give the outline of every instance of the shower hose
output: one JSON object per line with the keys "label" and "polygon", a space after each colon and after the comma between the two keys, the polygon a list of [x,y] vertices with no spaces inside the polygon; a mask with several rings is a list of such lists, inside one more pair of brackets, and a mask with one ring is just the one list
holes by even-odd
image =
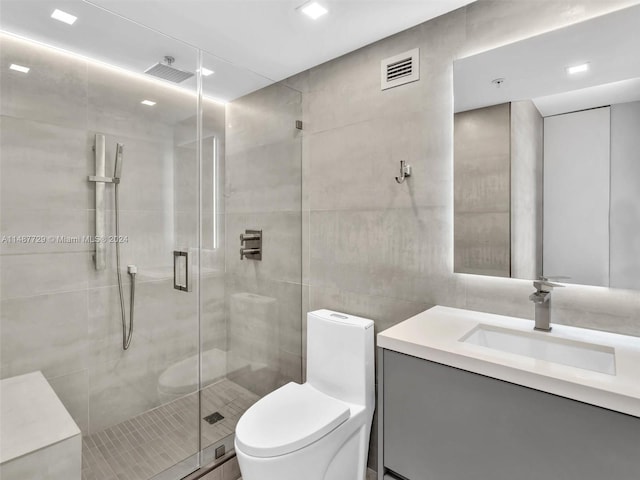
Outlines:
{"label": "shower hose", "polygon": [[126,312],[123,291],[121,268],[120,251],[119,206],[119,184],[115,182],[115,218],[116,236],[115,240],[116,260],[118,286],[122,326],[122,344],[123,350],[127,350],[130,346],[132,340],[134,321],[135,278],[136,275],[135,268],[129,267],[128,272],[131,279],[130,290],[130,304],[129,325],[127,329]]}

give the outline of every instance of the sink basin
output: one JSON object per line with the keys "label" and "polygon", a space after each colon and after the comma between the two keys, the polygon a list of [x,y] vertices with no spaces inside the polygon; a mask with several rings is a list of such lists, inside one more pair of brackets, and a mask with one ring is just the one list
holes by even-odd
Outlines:
{"label": "sink basin", "polygon": [[615,350],[611,347],[550,336],[544,333],[525,332],[483,324],[479,324],[459,340],[462,342],[514,354],[597,372],[610,375],[616,375],[615,358]]}

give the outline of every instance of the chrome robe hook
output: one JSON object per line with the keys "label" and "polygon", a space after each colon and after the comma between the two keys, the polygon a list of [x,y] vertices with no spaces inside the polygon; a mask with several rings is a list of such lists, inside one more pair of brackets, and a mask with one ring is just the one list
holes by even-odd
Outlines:
{"label": "chrome robe hook", "polygon": [[395,179],[398,184],[400,184],[404,182],[406,178],[411,176],[411,166],[407,164],[404,160],[400,160],[400,177],[396,176]]}

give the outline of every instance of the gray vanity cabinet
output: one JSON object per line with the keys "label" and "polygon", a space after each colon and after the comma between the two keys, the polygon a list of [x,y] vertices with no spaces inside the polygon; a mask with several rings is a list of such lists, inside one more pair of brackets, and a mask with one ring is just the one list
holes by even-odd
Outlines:
{"label": "gray vanity cabinet", "polygon": [[388,350],[379,348],[379,450],[379,479],[438,480],[640,480],[640,418],[627,415]]}

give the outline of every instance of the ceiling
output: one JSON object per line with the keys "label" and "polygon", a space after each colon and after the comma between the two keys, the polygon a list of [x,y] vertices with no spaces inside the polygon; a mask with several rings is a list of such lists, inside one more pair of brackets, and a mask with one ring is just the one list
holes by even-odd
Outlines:
{"label": "ceiling", "polygon": [[[638,5],[517,42],[454,62],[454,99],[456,112],[513,101],[532,99],[543,116],[553,115],[606,105],[640,100],[640,63],[638,55],[640,47],[640,5]],[[567,67],[579,65],[589,63],[588,71],[572,75],[567,74]],[[499,87],[491,81],[499,77],[505,80]]]}
{"label": "ceiling", "polygon": [[[175,67],[195,72],[197,56],[194,46],[205,51],[203,66],[216,72],[204,82],[205,92],[211,97],[228,101],[332,59],[467,4],[475,0],[317,0],[329,9],[329,13],[314,21],[296,10],[305,0],[0,0],[0,28],[5,31],[71,51],[90,58],[138,72],[142,72],[168,54],[176,58]],[[57,8],[77,16],[78,20],[71,26],[51,19],[50,14]],[[195,79],[190,79],[182,85],[188,88],[195,88]]]}

